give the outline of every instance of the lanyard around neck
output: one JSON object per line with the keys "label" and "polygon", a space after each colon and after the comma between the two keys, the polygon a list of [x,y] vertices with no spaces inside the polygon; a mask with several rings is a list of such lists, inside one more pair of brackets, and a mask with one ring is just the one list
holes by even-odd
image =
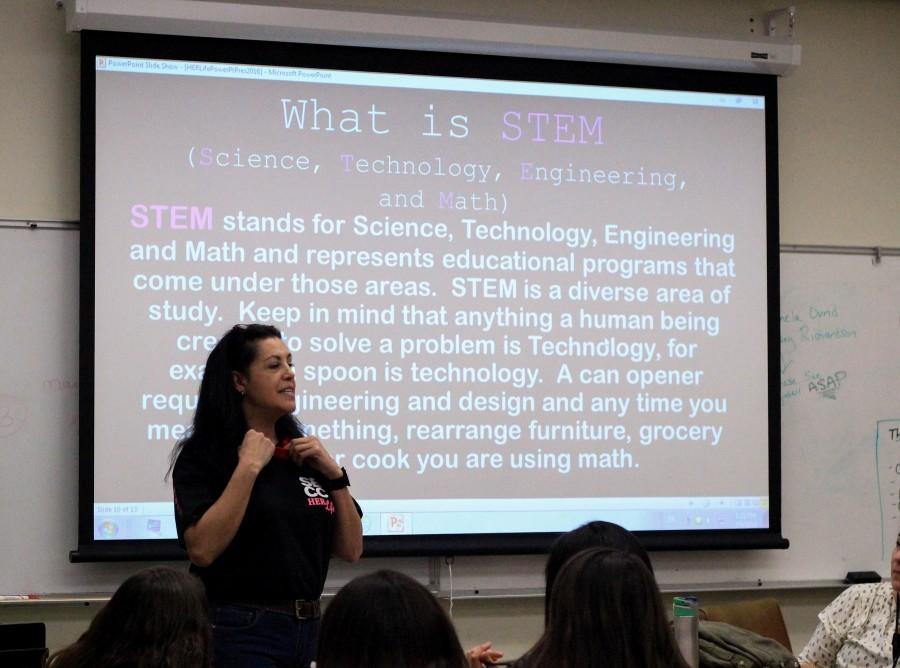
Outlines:
{"label": "lanyard around neck", "polygon": [[900,594],[895,594],[895,626],[892,641],[892,660],[891,667],[896,668],[898,664],[898,659],[900,659]]}

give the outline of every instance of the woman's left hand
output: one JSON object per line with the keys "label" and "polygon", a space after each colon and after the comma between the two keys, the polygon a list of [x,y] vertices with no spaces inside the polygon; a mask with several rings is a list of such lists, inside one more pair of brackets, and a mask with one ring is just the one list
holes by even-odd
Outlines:
{"label": "woman's left hand", "polygon": [[342,476],[341,468],[316,436],[312,435],[293,439],[288,446],[291,459],[298,465],[306,463],[329,479],[336,479]]}
{"label": "woman's left hand", "polygon": [[[363,550],[362,529],[359,510],[348,489],[344,488],[327,492],[334,502],[336,524],[331,553],[349,562],[353,562],[359,559]],[[290,456],[297,465],[308,464],[328,480],[335,481],[341,479],[344,473],[342,469],[316,436],[311,435],[293,439],[288,446]]]}

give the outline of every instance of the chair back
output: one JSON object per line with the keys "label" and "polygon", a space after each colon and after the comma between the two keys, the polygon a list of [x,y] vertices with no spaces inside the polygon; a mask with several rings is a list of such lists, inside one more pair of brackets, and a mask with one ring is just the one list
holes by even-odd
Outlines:
{"label": "chair back", "polygon": [[710,621],[723,622],[749,630],[777,641],[789,651],[793,651],[782,613],[777,599],[770,597],[748,600],[702,607],[699,613],[700,618]]}
{"label": "chair back", "polygon": [[22,623],[0,624],[0,665],[4,668],[44,668],[49,654],[46,644],[46,629],[44,623],[36,622]]}

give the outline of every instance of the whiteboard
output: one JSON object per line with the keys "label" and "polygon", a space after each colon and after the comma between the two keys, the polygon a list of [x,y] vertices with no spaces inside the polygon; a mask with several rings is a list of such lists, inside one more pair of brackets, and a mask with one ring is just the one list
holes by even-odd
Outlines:
{"label": "whiteboard", "polygon": [[795,549],[789,559],[791,575],[797,577],[806,563],[816,577],[840,577],[848,570],[877,570],[886,575],[886,565],[900,525],[897,466],[900,461],[900,437],[890,444],[885,439],[892,425],[900,428],[900,257],[886,257],[879,263],[869,256],[782,255],[782,404],[784,519],[785,531],[794,538]]}
{"label": "whiteboard", "polygon": [[[887,561],[900,519],[900,258],[886,256],[878,265],[868,256],[783,253],[782,258],[782,312],[783,532],[792,545],[784,551],[657,553],[652,558],[661,584],[705,586],[796,586],[840,580],[848,570],[875,570],[887,575]],[[5,352],[0,358],[0,530],[5,533],[0,558],[0,594],[109,592],[142,564],[68,563],[68,552],[77,546],[78,302],[78,230],[72,227],[30,229],[0,227],[0,336]],[[459,593],[524,591],[543,587],[543,556],[467,557],[440,564],[440,587],[453,590]],[[430,575],[427,559],[379,560],[352,566],[335,565],[328,584],[332,588],[363,570],[393,565],[426,580]],[[138,343],[123,343],[122,382],[128,382],[128,355],[141,353]]]}

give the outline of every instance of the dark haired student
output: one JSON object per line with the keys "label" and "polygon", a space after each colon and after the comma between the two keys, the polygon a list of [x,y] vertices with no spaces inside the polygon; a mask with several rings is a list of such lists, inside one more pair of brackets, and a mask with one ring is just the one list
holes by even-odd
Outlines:
{"label": "dark haired student", "polygon": [[171,668],[209,668],[209,633],[206,597],[201,583],[193,576],[171,568],[158,566],[143,570],[125,580],[105,606],[96,614],[86,632],[73,644],[54,654],[47,665],[53,668]]}
{"label": "dark haired student", "polygon": [[192,563],[191,570],[206,584],[213,634],[213,661],[216,668],[306,667],[315,656],[319,625],[319,602],[332,554],[352,563],[362,555],[361,511],[349,492],[347,475],[315,436],[306,436],[294,416],[296,384],[291,355],[274,326],[236,325],[221,338],[207,359],[191,431],[174,449],[172,470],[178,536]]}
{"label": "dark haired student", "polygon": [[382,570],[357,577],[340,589],[328,607],[323,620],[321,644],[316,668],[465,668],[476,663],[468,661],[462,649],[452,622],[435,597],[422,585],[407,575],[392,570]]}
{"label": "dark haired student", "polygon": [[548,618],[544,633],[526,659],[515,665],[530,668],[688,668],[677,646],[661,602],[660,593],[653,574],[640,557],[620,550],[605,548],[589,548],[578,553],[565,562],[556,576],[550,597]]}

